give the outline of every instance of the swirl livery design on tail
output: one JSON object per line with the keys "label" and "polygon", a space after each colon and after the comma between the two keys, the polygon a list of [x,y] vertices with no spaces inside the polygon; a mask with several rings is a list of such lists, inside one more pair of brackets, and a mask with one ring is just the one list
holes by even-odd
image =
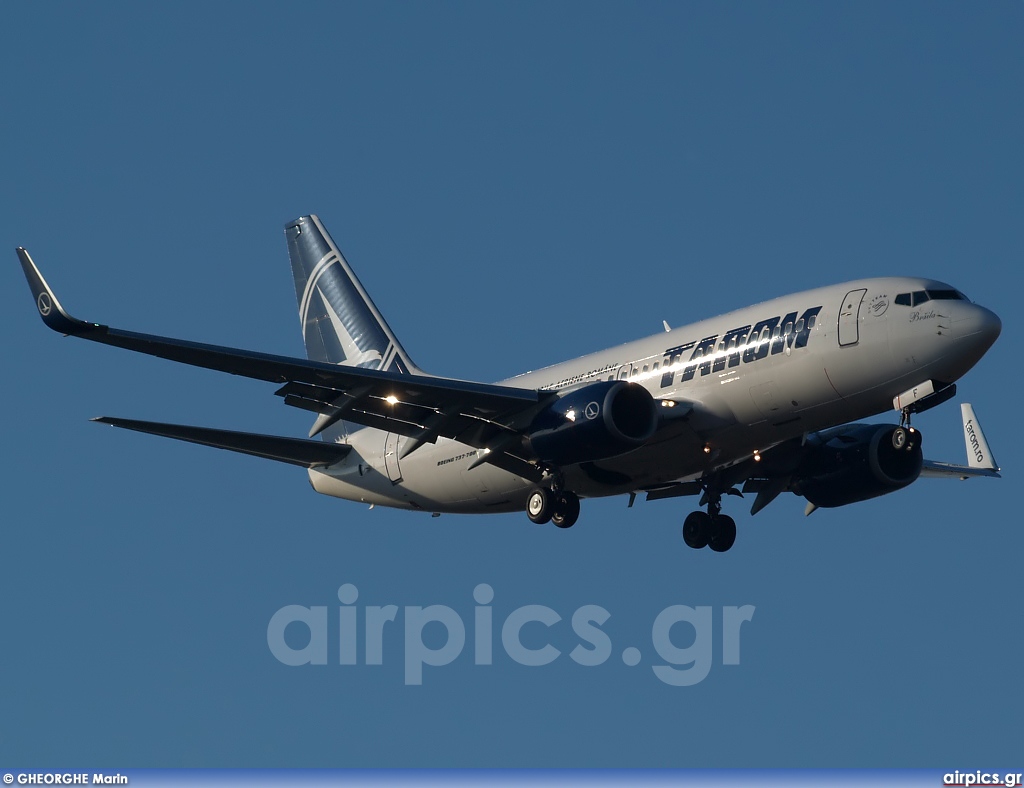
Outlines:
{"label": "swirl livery design on tail", "polygon": [[418,371],[371,300],[326,230],[315,215],[301,217],[286,225],[285,229],[307,357],[312,361],[415,375]]}

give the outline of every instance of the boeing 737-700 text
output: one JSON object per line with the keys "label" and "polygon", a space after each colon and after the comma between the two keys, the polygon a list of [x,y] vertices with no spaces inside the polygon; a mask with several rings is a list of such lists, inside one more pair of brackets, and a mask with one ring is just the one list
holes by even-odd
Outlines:
{"label": "boeing 737-700 text", "polygon": [[[65,311],[24,248],[16,250],[44,323],[57,332],[194,365],[277,383],[285,404],[317,413],[308,440],[109,417],[98,422],[304,466],[316,492],[356,501],[428,512],[485,513],[525,509],[530,520],[569,528],[578,519],[581,498],[645,493],[648,500],[700,494],[700,509],[685,517],[682,536],[690,547],[727,551],[735,542],[736,522],[722,512],[722,496],[754,493],[753,515],[787,490],[808,500],[806,511],[849,504],[899,490],[924,475],[957,478],[1000,475],[971,405],[961,405],[968,465],[924,460],[921,433],[910,425],[911,416],[954,397],[957,381],[980,360],[1001,332],[999,317],[947,284],[926,279],[893,277],[859,280],[789,295],[622,345],[493,384],[434,377],[417,368],[317,217],[310,215],[288,223],[285,230],[308,361],[125,331],[73,318]],[[899,424],[850,423],[887,411],[899,413]]]}

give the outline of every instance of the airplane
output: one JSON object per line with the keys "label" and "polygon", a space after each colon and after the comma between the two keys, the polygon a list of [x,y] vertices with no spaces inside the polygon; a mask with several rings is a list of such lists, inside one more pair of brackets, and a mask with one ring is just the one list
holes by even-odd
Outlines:
{"label": "airplane", "polygon": [[[525,511],[532,522],[570,528],[580,515],[580,498],[646,495],[647,500],[700,495],[698,507],[683,520],[683,540],[691,548],[726,552],[736,541],[736,522],[722,511],[723,497],[753,494],[752,516],[787,491],[807,499],[806,512],[859,502],[902,489],[922,476],[953,478],[999,477],[999,470],[971,404],[961,405],[968,465],[930,461],[923,458],[921,432],[911,426],[911,416],[952,399],[957,381],[979,361],[1001,333],[1001,319],[946,283],[909,276],[864,279],[787,295],[673,330],[664,322],[664,332],[491,384],[431,376],[414,364],[317,216],[308,214],[285,225],[307,360],[131,332],[70,317],[24,248],[16,250],[43,322],[58,333],[276,384],[285,404],[317,414],[307,439],[108,417],[94,422],[304,466],[316,492],[349,500],[433,514]],[[858,423],[888,410],[900,413],[899,424]]]}

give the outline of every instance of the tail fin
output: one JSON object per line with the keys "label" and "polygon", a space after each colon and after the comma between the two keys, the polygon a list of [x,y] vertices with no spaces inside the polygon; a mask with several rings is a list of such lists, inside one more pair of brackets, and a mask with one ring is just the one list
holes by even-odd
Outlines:
{"label": "tail fin", "polygon": [[310,360],[343,365],[413,374],[420,372],[410,359],[373,303],[317,216],[311,215],[298,218],[284,227],[294,279],[299,312],[307,355]]}

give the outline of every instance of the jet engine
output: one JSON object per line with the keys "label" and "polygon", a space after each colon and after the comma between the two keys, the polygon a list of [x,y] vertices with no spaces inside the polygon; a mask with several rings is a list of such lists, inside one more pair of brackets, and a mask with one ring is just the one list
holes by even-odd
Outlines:
{"label": "jet engine", "polygon": [[566,465],[612,457],[642,445],[654,434],[658,423],[657,409],[652,395],[641,386],[624,381],[601,381],[566,393],[537,416],[530,429],[529,438],[533,449],[540,458],[555,465]]}
{"label": "jet engine", "polygon": [[792,489],[817,507],[836,507],[877,497],[903,488],[914,482],[921,473],[923,461],[920,431],[889,425],[853,425],[826,436],[817,451],[810,452]]}

